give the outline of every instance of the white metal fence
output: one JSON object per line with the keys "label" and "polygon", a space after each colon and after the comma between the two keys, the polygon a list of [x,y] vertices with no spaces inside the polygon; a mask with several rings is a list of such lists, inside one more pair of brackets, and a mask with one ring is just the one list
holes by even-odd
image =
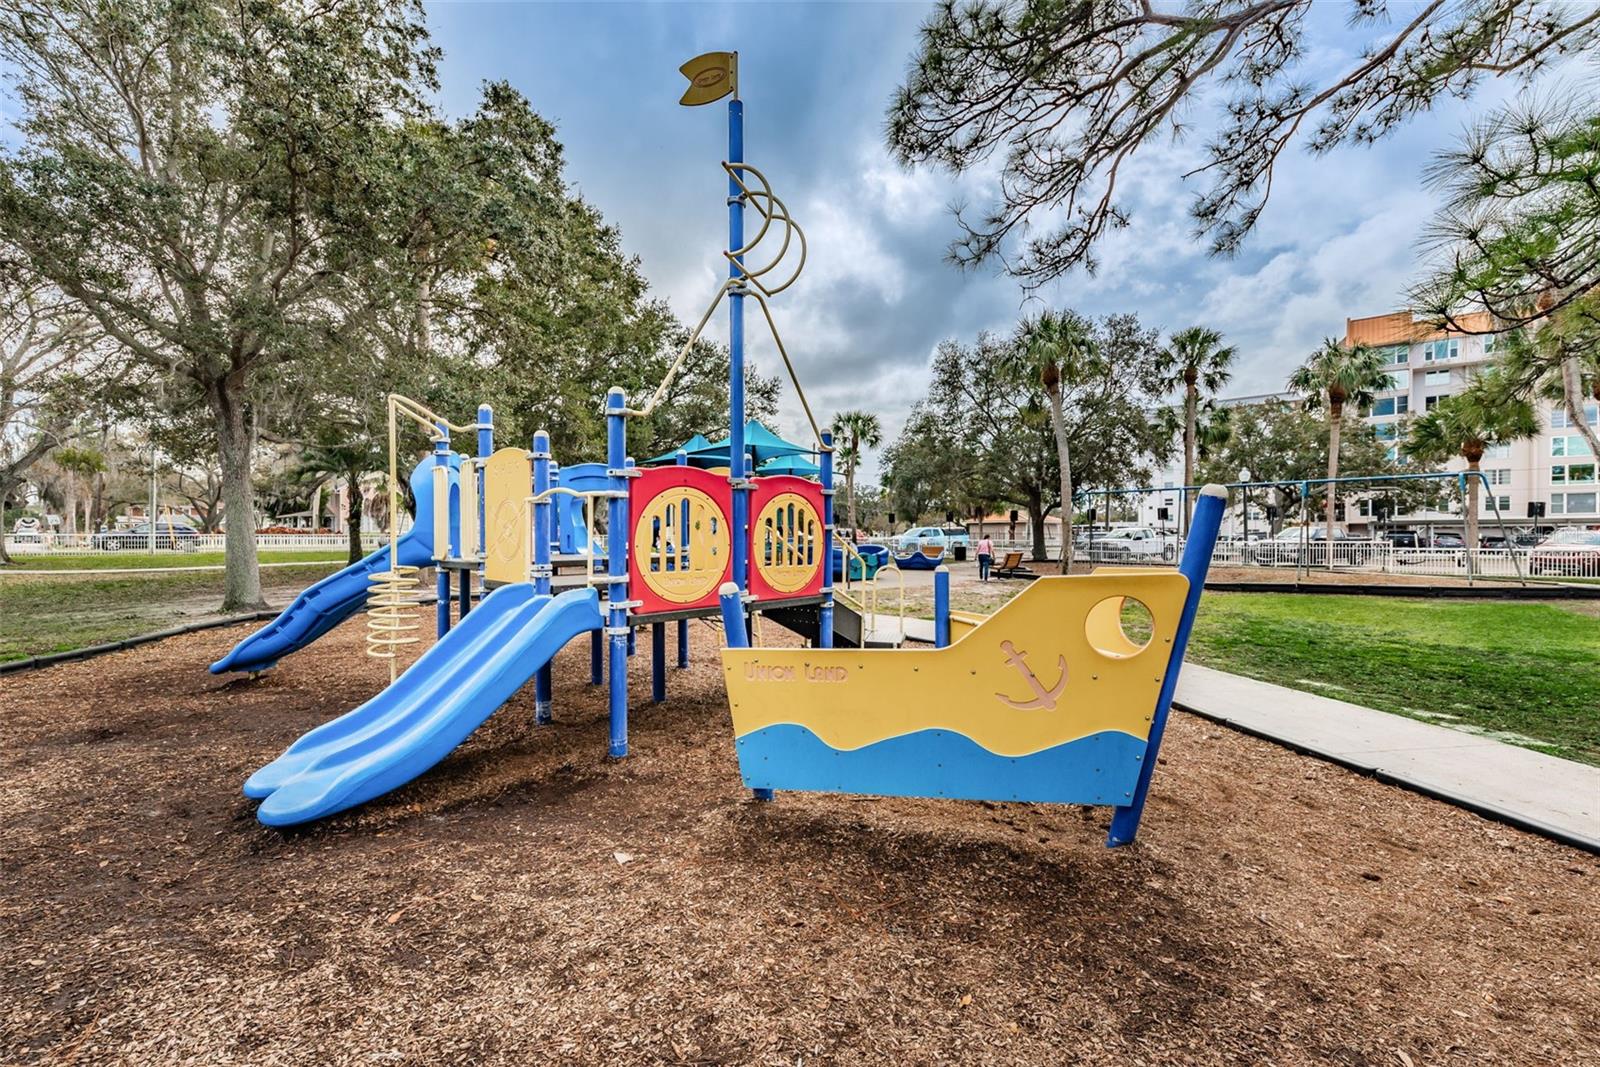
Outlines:
{"label": "white metal fence", "polygon": [[[131,531],[112,531],[107,533],[70,535],[40,533],[7,535],[5,541],[6,552],[16,557],[43,556],[126,555],[149,554],[148,534]],[[348,548],[349,540],[347,534],[257,534],[256,539],[258,550],[324,550],[342,552]],[[165,535],[157,531],[156,553],[179,555],[198,552],[220,552],[224,550],[225,534]],[[386,542],[386,534],[369,531],[361,535],[363,551],[370,552]]]}
{"label": "white metal fence", "polygon": [[[1421,548],[1397,546],[1386,541],[1333,541],[1332,572],[1372,576],[1376,581],[1393,574],[1461,579],[1486,578],[1506,579],[1527,578],[1600,577],[1600,554],[1585,557],[1561,556],[1531,547],[1508,549]],[[1264,572],[1329,572],[1329,544],[1324,541],[1300,542],[1267,540],[1246,542],[1226,539],[1218,541],[1212,555],[1212,565],[1258,569]],[[1124,542],[1079,540],[1073,557],[1081,562],[1124,564],[1138,566],[1175,565],[1182,552],[1182,543],[1175,538],[1165,538],[1156,550],[1141,553]],[[1032,543],[1021,542],[995,543],[997,562],[1009,551],[1021,551],[1024,561],[1032,560]]]}

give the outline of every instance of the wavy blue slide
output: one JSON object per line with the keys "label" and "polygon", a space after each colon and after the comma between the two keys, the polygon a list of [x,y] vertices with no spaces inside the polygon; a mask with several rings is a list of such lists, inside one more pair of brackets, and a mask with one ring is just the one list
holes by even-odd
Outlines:
{"label": "wavy blue slide", "polygon": [[246,782],[245,795],[264,799],[256,814],[265,825],[286,826],[317,819],[364,803],[405,783],[436,765],[577,635],[603,626],[597,591],[577,588],[554,597],[537,595],[529,582],[499,587],[420,658],[396,682],[357,709],[312,730]]}
{"label": "wavy blue slide", "polygon": [[[234,671],[259,672],[274,666],[281,657],[305,647],[365,606],[372,575],[389,569],[390,560],[387,546],[306,588],[276,619],[235,646],[227,656],[209,666],[213,675]],[[433,461],[431,457],[420,462],[409,477],[418,510],[412,527],[397,543],[400,565],[418,567],[430,564],[433,558]],[[459,472],[460,456],[451,454],[451,482]]]}

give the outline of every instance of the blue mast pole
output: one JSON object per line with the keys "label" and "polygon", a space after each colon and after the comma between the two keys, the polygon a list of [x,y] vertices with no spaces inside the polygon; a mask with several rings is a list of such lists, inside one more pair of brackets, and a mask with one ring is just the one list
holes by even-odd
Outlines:
{"label": "blue mast pole", "polygon": [[[444,566],[436,566],[436,637],[442,639],[450,629],[451,609],[450,573]],[[450,451],[449,428],[441,422],[435,425],[441,437],[435,442],[434,461],[436,467],[448,467]],[[436,556],[441,560],[450,557],[452,547],[448,542],[443,545],[435,545]],[[450,504],[448,491],[444,499],[434,502],[435,508],[443,508],[448,516]]]}
{"label": "blue mast pole", "polygon": [[618,758],[627,756],[627,665],[629,628],[627,602],[629,598],[627,558],[629,541],[625,435],[624,390],[613,386],[606,398],[608,486],[613,495],[609,498],[606,549],[608,580],[608,614],[606,630],[609,648],[609,755]]}
{"label": "blue mast pole", "polygon": [[[836,538],[834,529],[836,513],[834,502],[833,439],[831,432],[822,431],[819,461],[823,500],[823,565],[822,602],[819,609],[818,648],[833,648],[834,616],[832,561]],[[850,561],[847,556],[843,561],[843,573],[848,580]]]}
{"label": "blue mast pole", "polygon": [[[553,501],[547,498],[534,503],[532,522],[533,551],[532,570],[536,595],[549,596],[552,590],[552,567],[551,546],[553,526]],[[551,487],[551,458],[550,439],[547,432],[539,431],[533,437],[533,488],[536,495],[546,493]],[[546,662],[535,674],[535,725],[549,724],[552,716],[552,666]]]}
{"label": "blue mast pole", "polygon": [[[747,485],[743,464],[745,449],[744,290],[742,280],[743,256],[729,263],[729,277],[737,282],[729,294],[730,321],[729,440],[729,475],[732,488],[732,580],[743,594],[747,589],[749,523]],[[731,173],[728,184],[729,252],[734,253],[744,245],[744,200],[741,188]],[[744,161],[743,102],[736,97],[729,100],[728,161],[736,165]]]}

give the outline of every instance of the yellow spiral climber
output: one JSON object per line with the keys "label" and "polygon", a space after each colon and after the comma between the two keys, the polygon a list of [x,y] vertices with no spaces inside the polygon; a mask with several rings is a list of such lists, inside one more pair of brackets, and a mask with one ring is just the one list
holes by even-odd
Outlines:
{"label": "yellow spiral climber", "polygon": [[370,576],[371,588],[368,599],[367,626],[367,654],[373,658],[388,659],[392,683],[397,675],[396,663],[399,647],[417,643],[421,639],[415,633],[420,626],[415,610],[419,602],[414,591],[419,586],[418,567],[391,565],[390,569]]}

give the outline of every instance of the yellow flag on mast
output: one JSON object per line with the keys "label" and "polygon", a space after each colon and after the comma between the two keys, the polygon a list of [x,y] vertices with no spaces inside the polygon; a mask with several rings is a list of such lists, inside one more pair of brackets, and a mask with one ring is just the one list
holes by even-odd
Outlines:
{"label": "yellow flag on mast", "polygon": [[709,52],[691,59],[680,67],[680,72],[690,81],[690,85],[680,100],[680,106],[696,106],[714,102],[731,93],[737,96],[737,52]]}

